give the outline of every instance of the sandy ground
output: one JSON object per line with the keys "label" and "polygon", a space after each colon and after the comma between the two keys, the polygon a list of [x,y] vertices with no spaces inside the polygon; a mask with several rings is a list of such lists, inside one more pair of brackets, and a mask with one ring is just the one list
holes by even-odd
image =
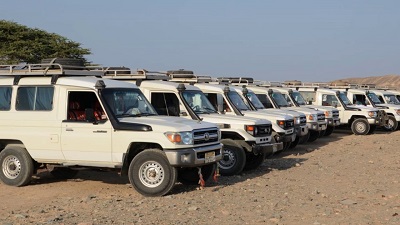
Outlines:
{"label": "sandy ground", "polygon": [[202,190],[197,186],[185,186],[178,183],[169,195],[162,197],[146,198],[137,193],[129,184],[128,180],[113,172],[86,170],[80,171],[76,179],[58,180],[45,171],[39,174],[28,186],[17,188],[0,184],[0,224],[177,224],[310,224],[314,225],[325,224],[400,224],[399,170],[400,166],[399,148],[400,144],[400,131],[389,133],[377,131],[374,135],[356,136],[347,131],[338,131],[333,134],[306,145],[302,145],[266,160],[259,169],[230,177],[219,177],[218,183],[213,182]]}

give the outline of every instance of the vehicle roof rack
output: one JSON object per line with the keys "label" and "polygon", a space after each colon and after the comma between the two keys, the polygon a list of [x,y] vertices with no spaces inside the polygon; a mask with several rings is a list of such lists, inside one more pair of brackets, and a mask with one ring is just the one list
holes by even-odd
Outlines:
{"label": "vehicle roof rack", "polygon": [[266,87],[283,87],[283,84],[281,82],[277,81],[267,81],[255,80],[253,84],[257,85],[255,86]]}
{"label": "vehicle roof rack", "polygon": [[166,75],[169,76],[169,80],[171,81],[178,82],[194,84],[195,83],[209,83],[213,81],[211,77],[210,76],[200,75],[195,75],[193,71],[189,70],[180,69],[178,70],[170,70],[166,72]]}
{"label": "vehicle roof rack", "polygon": [[63,65],[59,63],[42,63],[38,64],[14,65],[0,65],[0,76],[14,76],[14,84],[17,85],[22,77],[41,77],[52,76],[51,84],[55,84],[60,76],[91,76],[100,77],[105,73],[101,70],[93,69],[95,67],[77,66],[67,65]]}
{"label": "vehicle roof rack", "polygon": [[332,89],[339,88],[355,89],[359,88],[359,85],[357,84],[353,84],[345,82],[333,82],[329,84],[328,87]]}
{"label": "vehicle roof rack", "polygon": [[250,77],[218,77],[217,80],[220,84],[252,84],[254,81],[254,79]]}
{"label": "vehicle roof rack", "polygon": [[139,69],[135,72],[137,73],[132,73],[130,68],[124,67],[107,67],[103,68],[104,72],[105,72],[103,76],[103,77],[108,78],[119,80],[167,80],[171,79],[166,75],[166,72],[153,71],[149,71],[144,69]]}

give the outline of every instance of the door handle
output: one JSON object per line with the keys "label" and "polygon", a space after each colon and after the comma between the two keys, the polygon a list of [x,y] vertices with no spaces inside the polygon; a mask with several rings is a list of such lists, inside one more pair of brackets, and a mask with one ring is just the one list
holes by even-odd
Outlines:
{"label": "door handle", "polygon": [[93,133],[107,133],[107,131],[105,130],[95,130],[97,131],[93,131]]}
{"label": "door handle", "polygon": [[73,129],[71,128],[66,128],[66,131],[73,131]]}

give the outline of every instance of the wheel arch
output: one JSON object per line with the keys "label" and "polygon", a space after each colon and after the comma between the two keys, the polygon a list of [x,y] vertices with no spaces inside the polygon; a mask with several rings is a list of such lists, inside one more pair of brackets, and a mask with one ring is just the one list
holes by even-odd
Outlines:
{"label": "wheel arch", "polygon": [[132,142],[129,146],[126,153],[123,156],[123,164],[121,170],[121,175],[126,176],[128,175],[128,171],[130,163],[136,155],[146,149],[158,149],[162,150],[162,146],[157,143],[137,142]]}

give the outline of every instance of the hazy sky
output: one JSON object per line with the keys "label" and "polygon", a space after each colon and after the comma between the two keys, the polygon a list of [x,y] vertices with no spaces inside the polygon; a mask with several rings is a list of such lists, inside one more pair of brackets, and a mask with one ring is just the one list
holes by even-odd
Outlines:
{"label": "hazy sky", "polygon": [[2,1],[0,18],[61,35],[82,44],[83,47],[91,49],[92,55],[87,56],[88,60],[106,66],[126,66],[133,69],[142,68],[162,71],[181,68],[193,70],[198,74],[214,76],[251,76],[257,79],[273,81],[293,80],[316,81],[327,81],[349,77],[379,76],[389,74],[400,74],[400,0],[260,0],[256,1],[222,0],[183,1],[169,0],[136,1],[132,0],[114,1],[73,1],[37,0],[35,1]]}

